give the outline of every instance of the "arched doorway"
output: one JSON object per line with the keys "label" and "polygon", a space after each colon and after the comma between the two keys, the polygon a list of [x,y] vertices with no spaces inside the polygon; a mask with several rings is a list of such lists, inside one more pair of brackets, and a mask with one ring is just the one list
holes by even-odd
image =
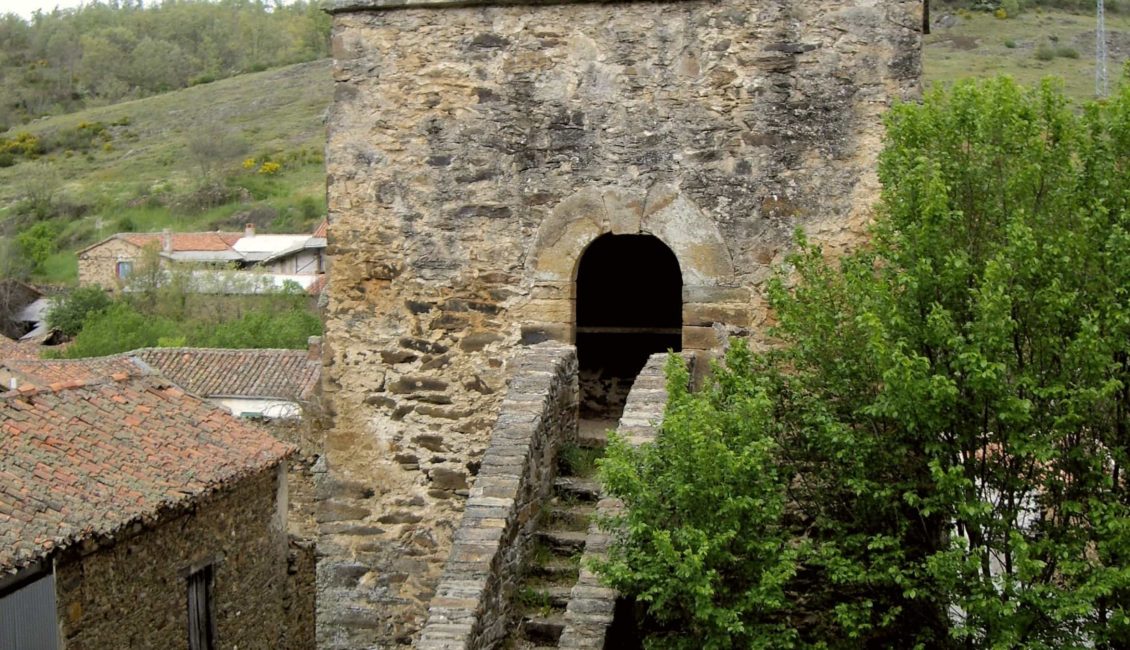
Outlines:
{"label": "arched doorway", "polygon": [[676,255],[659,239],[650,235],[606,235],[594,239],[579,260],[576,278],[576,342],[580,364],[581,416],[587,419],[611,419],[619,417],[632,383],[651,353],[681,349],[682,307],[682,276]]}

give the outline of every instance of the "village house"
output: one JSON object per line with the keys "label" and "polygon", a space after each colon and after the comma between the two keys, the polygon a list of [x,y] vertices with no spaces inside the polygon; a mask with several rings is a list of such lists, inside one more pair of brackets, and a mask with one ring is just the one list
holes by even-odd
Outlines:
{"label": "village house", "polygon": [[[194,277],[198,291],[210,293],[255,293],[293,283],[305,291],[324,283],[326,238],[324,221],[312,234],[257,234],[253,224],[247,224],[243,232],[164,233],[118,233],[77,252],[79,285],[97,285],[111,290],[120,288],[128,277],[137,270],[148,250],[154,250],[163,265],[180,264],[196,266]],[[219,267],[256,271],[255,277],[215,272]]]}
{"label": "village house", "polygon": [[286,458],[293,448],[276,440],[254,423],[243,421],[155,375],[125,372],[89,381],[72,380],[41,387],[29,385],[0,395],[0,647],[33,650],[44,648],[298,648],[288,639],[291,597],[288,593],[286,519]]}
{"label": "village house", "polygon": [[311,337],[308,350],[261,349],[158,348],[141,349],[128,353],[185,389],[226,408],[235,416],[275,419],[292,419],[300,416],[302,407],[313,395],[321,374],[320,337]]}

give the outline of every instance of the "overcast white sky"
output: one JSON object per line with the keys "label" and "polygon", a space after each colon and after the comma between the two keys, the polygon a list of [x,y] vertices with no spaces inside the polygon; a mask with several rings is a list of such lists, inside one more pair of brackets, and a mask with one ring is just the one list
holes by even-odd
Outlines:
{"label": "overcast white sky", "polygon": [[36,9],[40,9],[46,12],[53,10],[57,5],[60,8],[65,8],[78,6],[82,4],[82,0],[0,0],[0,14],[7,13],[15,13],[26,19],[29,18]]}

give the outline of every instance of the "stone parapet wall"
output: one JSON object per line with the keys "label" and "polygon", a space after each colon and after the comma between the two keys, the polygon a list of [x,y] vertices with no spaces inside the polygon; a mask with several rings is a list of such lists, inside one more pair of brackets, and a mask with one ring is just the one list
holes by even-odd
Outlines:
{"label": "stone parapet wall", "polygon": [[[594,559],[604,556],[611,542],[611,535],[600,528],[600,520],[621,512],[623,508],[622,501],[606,495],[597,502],[597,516],[589,527],[578,581],[571,592],[565,615],[566,626],[557,647],[563,650],[591,650],[605,647],[605,642],[613,620],[617,597],[616,591],[601,584],[599,576],[590,569]],[[654,441],[663,418],[667,400],[666,381],[664,371],[669,355],[662,353],[651,356],[630,390],[617,432],[633,445],[640,445]]]}
{"label": "stone parapet wall", "polygon": [[529,551],[540,508],[551,498],[557,465],[556,455],[561,443],[576,440],[578,389],[576,352],[571,346],[542,344],[520,352],[512,363],[513,377],[480,469],[429,611],[428,621],[415,647],[424,650],[491,648],[509,633],[510,604]]}

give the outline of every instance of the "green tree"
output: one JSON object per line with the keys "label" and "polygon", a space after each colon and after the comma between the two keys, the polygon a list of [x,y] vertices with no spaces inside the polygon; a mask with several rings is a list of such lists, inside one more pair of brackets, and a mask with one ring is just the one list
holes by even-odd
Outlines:
{"label": "green tree", "polygon": [[636,452],[615,443],[602,470],[610,491],[626,501],[625,534],[602,569],[610,582],[648,606],[653,647],[732,647],[1115,648],[1130,645],[1130,484],[1125,476],[1130,428],[1130,177],[1124,168],[1130,152],[1130,88],[1077,114],[1051,84],[1025,91],[1006,79],[933,91],[922,104],[892,109],[879,170],[884,189],[871,245],[833,264],[801,238],[789,278],[780,277],[771,290],[781,348],[756,356],[736,344],[711,385],[699,395],[685,394],[677,371],[659,443]]}
{"label": "green tree", "polygon": [[38,222],[18,234],[16,239],[22,258],[31,264],[31,272],[36,273],[41,271],[46,260],[56,249],[57,228],[53,224],[46,222]]}
{"label": "green tree", "polygon": [[87,320],[92,316],[105,311],[114,303],[104,290],[96,286],[75,288],[61,298],[53,300],[46,316],[48,324],[68,336],[74,337],[82,330]]}
{"label": "green tree", "polygon": [[82,329],[71,344],[64,350],[63,355],[68,358],[75,358],[110,355],[145,347],[157,347],[162,340],[169,341],[179,340],[178,324],[170,320],[141,313],[125,302],[117,302],[104,310],[93,313],[84,323]]}

